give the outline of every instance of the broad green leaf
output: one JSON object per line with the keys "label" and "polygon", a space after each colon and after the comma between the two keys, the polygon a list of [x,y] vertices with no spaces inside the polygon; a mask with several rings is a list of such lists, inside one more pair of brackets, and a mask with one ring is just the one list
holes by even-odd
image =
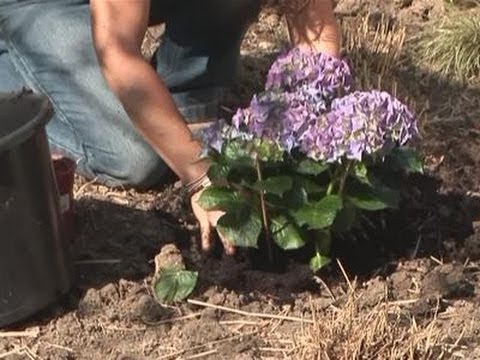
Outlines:
{"label": "broad green leaf", "polygon": [[305,205],[308,201],[308,194],[304,187],[298,186],[294,186],[291,190],[287,191],[283,196],[283,200],[285,205],[286,206],[290,209],[296,209],[301,207]]}
{"label": "broad green leaf", "polygon": [[368,170],[364,163],[358,162],[354,164],[353,170],[354,174],[357,179],[361,182],[365,184],[370,185],[370,181],[368,175]]}
{"label": "broad green leaf", "polygon": [[320,254],[316,254],[311,258],[310,263],[310,269],[314,272],[316,272],[327,265],[331,262],[331,259],[328,257]]}
{"label": "broad green leaf", "polygon": [[395,148],[391,153],[389,157],[392,162],[393,167],[398,170],[402,170],[408,173],[424,173],[423,162],[419,155],[414,149],[408,148]]}
{"label": "broad green leaf", "polygon": [[314,194],[318,194],[325,193],[326,191],[326,187],[321,185],[317,182],[306,177],[297,176],[299,177],[296,177],[296,181],[298,185],[305,189],[308,195],[309,194],[313,195]]}
{"label": "broad green leaf", "polygon": [[233,160],[242,162],[246,165],[254,163],[250,157],[250,154],[244,142],[239,140],[235,140],[231,141],[224,145],[222,152],[223,155],[229,162]]}
{"label": "broad green leaf", "polygon": [[244,167],[233,167],[230,172],[227,179],[228,183],[240,185],[240,187],[251,187],[255,183],[257,179],[257,175],[256,170],[252,167],[248,167],[242,166]]}
{"label": "broad green leaf", "polygon": [[210,186],[202,192],[198,202],[200,206],[207,210],[214,210],[218,209],[228,211],[226,210],[234,209],[242,205],[243,201],[240,197],[238,193],[231,189],[225,187],[215,186]]}
{"label": "broad green leaf", "polygon": [[297,171],[299,173],[307,175],[318,175],[322,173],[328,169],[328,165],[323,164],[319,162],[315,161],[311,159],[306,159],[302,161],[301,161],[298,166]]}
{"label": "broad green leaf", "polygon": [[198,277],[198,273],[177,268],[167,268],[162,270],[158,277],[153,285],[153,289],[157,299],[161,302],[165,303],[169,303],[183,300],[191,294],[196,285]]}
{"label": "broad green leaf", "polygon": [[380,186],[373,188],[363,185],[359,186],[353,186],[348,189],[347,199],[356,207],[364,210],[375,211],[390,208],[397,208],[399,201],[399,192],[384,186]]}
{"label": "broad green leaf", "polygon": [[267,141],[262,139],[255,139],[254,142],[255,152],[259,160],[266,162],[278,162],[282,161],[284,156],[284,152],[279,146],[279,145],[274,142]]}
{"label": "broad green leaf", "polygon": [[305,243],[299,231],[295,225],[284,216],[278,216],[271,219],[270,227],[272,236],[274,240],[282,249],[287,250],[292,250],[297,249],[303,247]]}
{"label": "broad green leaf", "polygon": [[287,191],[291,189],[293,185],[293,181],[291,177],[286,175],[284,176],[275,176],[267,178],[260,182],[260,181],[255,184],[255,188],[258,190],[262,190],[269,193],[281,196]]}
{"label": "broad green leaf", "polygon": [[318,203],[308,204],[293,213],[294,216],[300,226],[307,225],[311,229],[323,229],[332,225],[338,212],[343,206],[341,197],[335,195],[328,195],[321,199]]}
{"label": "broad green leaf", "polygon": [[230,173],[231,167],[230,165],[222,163],[213,163],[210,167],[208,171],[208,177],[213,181],[226,179]]}
{"label": "broad green leaf", "polygon": [[333,231],[338,233],[342,233],[347,232],[352,228],[356,220],[357,212],[355,208],[352,204],[347,203],[338,213],[333,224]]}
{"label": "broad green leaf", "polygon": [[228,240],[235,246],[244,247],[250,247],[257,248],[258,238],[262,229],[262,221],[259,214],[244,206],[243,208],[228,212],[219,219],[217,225],[217,230]]}

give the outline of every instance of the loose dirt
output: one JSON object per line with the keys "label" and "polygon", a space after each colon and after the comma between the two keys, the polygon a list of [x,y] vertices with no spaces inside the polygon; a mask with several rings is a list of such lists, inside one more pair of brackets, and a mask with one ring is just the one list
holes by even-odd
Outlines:
{"label": "loose dirt", "polygon": [[[406,24],[407,40],[381,86],[390,87],[396,83],[399,96],[415,100],[412,104],[421,115],[422,139],[416,145],[427,159],[427,175],[406,179],[401,209],[371,217],[370,226],[334,244],[337,262],[314,277],[306,265],[293,256],[282,273],[264,271],[253,265],[251,253],[242,250],[234,257],[224,256],[220,248],[207,255],[199,251],[197,227],[174,182],[147,192],[113,190],[77,179],[75,190],[78,236],[75,240],[76,282],[70,294],[36,317],[4,331],[21,331],[20,335],[0,332],[0,358],[7,359],[373,359],[480,359],[480,96],[479,84],[461,84],[442,78],[415,63],[409,48],[413,34],[446,12],[445,0],[409,1],[338,1],[337,11],[344,27],[368,21],[369,30],[387,19],[392,31]],[[243,47],[242,78],[225,100],[225,112],[247,102],[252,93],[260,88],[268,65],[286,41],[284,23],[274,14],[264,14],[248,34]],[[155,301],[150,287],[155,267],[154,258],[164,246],[174,243],[180,250],[187,268],[199,271],[199,282],[189,302],[166,307]],[[367,47],[361,51],[366,71],[379,57],[369,57]]]}

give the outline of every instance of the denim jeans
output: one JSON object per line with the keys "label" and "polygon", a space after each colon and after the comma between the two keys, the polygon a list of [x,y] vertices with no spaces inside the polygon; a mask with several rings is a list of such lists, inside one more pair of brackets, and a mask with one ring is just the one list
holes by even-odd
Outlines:
{"label": "denim jeans", "polygon": [[[78,172],[88,178],[92,178],[111,186],[135,186],[148,187],[160,181],[167,169],[166,165],[137,132],[118,100],[109,89],[98,65],[91,38],[90,15],[88,0],[0,0],[0,91],[16,91],[26,87],[49,96],[56,113],[46,128],[52,150],[73,158],[78,162]],[[152,65],[169,88],[177,105],[188,123],[201,119],[214,119],[217,115],[220,90],[234,81],[241,40],[248,23],[253,18],[244,15],[257,13],[258,9],[258,0],[175,0],[165,13],[165,32],[159,48],[154,56]],[[215,11],[202,11],[198,3],[209,2]],[[218,31],[225,25],[225,31]]]}

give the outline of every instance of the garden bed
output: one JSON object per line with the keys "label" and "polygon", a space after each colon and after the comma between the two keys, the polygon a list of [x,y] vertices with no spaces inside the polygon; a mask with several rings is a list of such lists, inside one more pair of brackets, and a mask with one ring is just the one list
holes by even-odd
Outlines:
{"label": "garden bed", "polygon": [[[402,20],[408,19],[405,44],[394,37],[382,39],[398,46],[399,55],[392,58],[380,81],[374,75],[381,57],[381,47],[361,46],[370,43],[370,32],[355,31],[358,38],[350,48],[357,71],[363,68],[362,79],[389,90],[393,88],[421,114],[422,140],[415,145],[426,157],[427,174],[409,179],[400,210],[376,216],[366,234],[356,234],[360,243],[365,236],[369,238],[368,246],[348,247],[337,244],[333,251],[339,258],[313,278],[307,264],[291,260],[285,273],[261,271],[252,267],[244,250],[233,258],[222,255],[219,250],[207,255],[200,253],[197,238],[198,230],[174,183],[145,193],[113,190],[77,179],[75,191],[79,235],[75,242],[77,282],[70,296],[34,319],[0,334],[0,359],[269,359],[293,358],[350,359],[396,359],[436,358],[480,359],[480,95],[480,83],[474,79],[467,84],[443,77],[416,62],[410,54],[412,35],[445,13],[445,2],[440,0],[420,1],[339,1],[338,9],[345,29],[371,29],[386,19],[390,31],[401,31]],[[226,110],[245,103],[253,91],[261,86],[265,72],[284,38],[278,18],[271,14],[262,16],[261,21],[249,33],[244,45],[242,81],[224,102]],[[176,242],[189,268],[199,271],[199,282],[189,301],[175,306],[161,306],[154,301],[150,288],[154,267],[154,258],[163,246]]]}

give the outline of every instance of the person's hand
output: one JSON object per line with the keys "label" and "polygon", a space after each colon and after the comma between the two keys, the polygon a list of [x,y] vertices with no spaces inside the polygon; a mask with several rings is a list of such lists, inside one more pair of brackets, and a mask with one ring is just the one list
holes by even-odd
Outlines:
{"label": "person's hand", "polygon": [[[198,202],[199,199],[203,190],[201,190],[192,195],[191,200],[191,204],[193,212],[198,221],[200,226],[201,238],[201,243],[203,251],[208,251],[212,248],[213,242],[213,233],[212,233],[215,229],[217,222],[224,214],[222,211],[208,211],[202,208]],[[226,254],[231,255],[235,254],[235,247],[231,245],[231,243],[221,232],[217,231],[219,237],[224,247]]]}

